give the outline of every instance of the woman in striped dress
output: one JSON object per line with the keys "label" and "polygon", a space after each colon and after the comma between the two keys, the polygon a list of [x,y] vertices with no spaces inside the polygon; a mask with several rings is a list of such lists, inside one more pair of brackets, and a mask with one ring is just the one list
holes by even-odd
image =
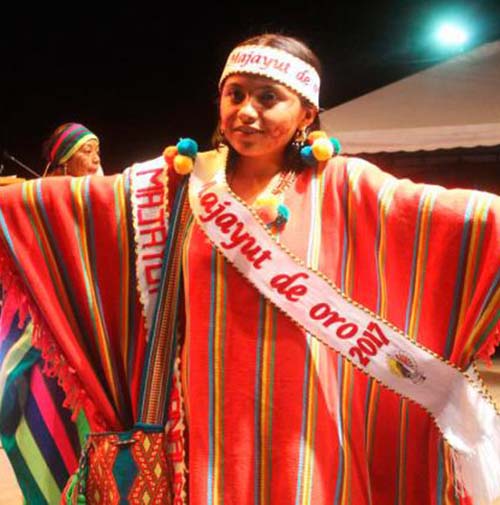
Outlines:
{"label": "woman in striped dress", "polygon": [[[230,55],[220,81],[220,121],[216,136],[217,151],[198,154],[189,181],[190,212],[183,222],[179,262],[182,267],[182,301],[177,312],[182,331],[173,365],[166,452],[176,471],[170,484],[172,503],[208,504],[307,504],[364,505],[471,504],[466,492],[489,499],[498,492],[498,415],[464,373],[478,357],[489,357],[498,341],[499,297],[500,201],[494,195],[473,191],[453,190],[396,179],[363,160],[333,156],[337,144],[316,131],[320,74],[318,60],[301,41],[280,35],[262,35],[243,42]],[[38,342],[70,397],[71,408],[84,410],[93,431],[121,431],[150,422],[143,409],[144,391],[156,392],[141,382],[142,366],[150,367],[155,355],[147,353],[146,331],[154,326],[163,304],[154,309],[168,213],[172,230],[177,215],[173,202],[183,187],[194,151],[190,142],[110,179],[27,185],[23,194],[4,193],[0,206],[3,243],[4,280],[13,269],[18,298],[30,286],[28,305],[40,329]],[[86,499],[91,503],[168,502],[155,489],[154,469],[139,491],[122,476],[134,479],[141,457],[124,460],[114,452],[101,454],[103,460],[111,458],[115,476],[98,485],[92,470]],[[462,454],[484,453],[472,483]],[[54,223],[62,208],[71,209],[71,218],[57,229]],[[31,262],[43,263],[41,288]],[[80,259],[72,272],[63,267],[75,253]],[[16,230],[30,222],[35,229],[21,238]],[[23,258],[23,244],[31,240],[36,250]],[[147,441],[141,458],[156,462]],[[59,298],[56,306],[44,304],[43,294]],[[153,405],[167,403],[162,393]],[[22,210],[11,204],[22,200]]]}

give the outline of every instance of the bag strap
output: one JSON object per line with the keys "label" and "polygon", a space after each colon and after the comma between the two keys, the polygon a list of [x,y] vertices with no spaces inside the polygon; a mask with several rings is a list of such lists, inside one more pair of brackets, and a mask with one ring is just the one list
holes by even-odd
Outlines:
{"label": "bag strap", "polygon": [[182,182],[176,194],[170,218],[169,228],[164,253],[160,285],[148,341],[141,384],[138,423],[164,426],[167,420],[168,408],[173,379],[174,364],[178,342],[178,310],[182,295],[182,277],[181,273],[182,247],[187,228],[192,216],[187,196],[188,192],[188,176]]}

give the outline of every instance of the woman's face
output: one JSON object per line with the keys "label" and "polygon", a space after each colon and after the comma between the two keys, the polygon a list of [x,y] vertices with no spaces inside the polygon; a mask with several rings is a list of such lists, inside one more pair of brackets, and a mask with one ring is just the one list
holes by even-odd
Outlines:
{"label": "woman's face", "polygon": [[298,129],[302,129],[313,121],[315,114],[314,108],[305,107],[297,94],[275,81],[264,77],[241,74],[235,74],[226,79],[223,86],[220,99],[220,124],[226,139],[241,156],[265,158],[276,160],[283,156],[286,147]]}
{"label": "woman's face", "polygon": [[85,143],[80,148],[66,163],[66,171],[67,175],[75,176],[92,175],[102,171],[100,164],[99,144],[97,140],[93,139]]}

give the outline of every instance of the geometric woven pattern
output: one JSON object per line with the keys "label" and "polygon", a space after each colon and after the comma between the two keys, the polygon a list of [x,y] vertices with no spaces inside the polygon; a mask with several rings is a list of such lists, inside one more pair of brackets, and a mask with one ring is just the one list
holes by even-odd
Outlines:
{"label": "geometric woven pattern", "polygon": [[118,505],[120,502],[120,498],[117,485],[113,473],[113,467],[120,447],[117,443],[119,439],[118,435],[114,433],[112,434],[92,434],[89,436],[88,465],[88,472],[86,482],[85,493],[87,501],[90,505]]}
{"label": "geometric woven pattern", "polygon": [[137,441],[130,447],[132,456],[139,471],[133,482],[128,498],[128,503],[132,504],[151,505],[169,505],[172,500],[170,486],[169,484],[173,482],[172,466],[168,464],[165,452],[165,431],[159,432],[136,431],[132,437]]}
{"label": "geometric woven pattern", "polygon": [[132,505],[170,505],[172,501],[170,487],[172,480],[172,470],[169,471],[165,451],[165,434],[163,430],[153,432],[136,429],[132,432],[110,433],[93,433],[89,435],[88,442],[87,464],[88,472],[85,485],[85,494],[88,505],[119,505],[125,503]]}

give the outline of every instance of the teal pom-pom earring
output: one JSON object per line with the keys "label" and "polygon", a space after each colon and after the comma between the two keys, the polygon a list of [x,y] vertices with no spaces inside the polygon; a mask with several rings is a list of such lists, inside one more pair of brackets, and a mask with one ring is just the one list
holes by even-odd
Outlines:
{"label": "teal pom-pom earring", "polygon": [[181,138],[175,146],[169,146],[164,150],[163,155],[167,164],[173,165],[175,171],[181,175],[185,175],[189,173],[193,170],[194,162],[198,152],[198,146],[197,142],[189,138]]}
{"label": "teal pom-pom earring", "polygon": [[334,154],[338,155],[341,151],[341,146],[340,142],[337,138],[331,137],[330,140],[334,148]]}
{"label": "teal pom-pom earring", "polygon": [[307,166],[315,166],[317,162],[317,161],[313,154],[312,149],[310,145],[306,145],[300,150],[300,154],[302,159]]}
{"label": "teal pom-pom earring", "polygon": [[198,145],[196,141],[190,138],[181,138],[176,146],[179,154],[193,158],[195,158],[198,152]]}

